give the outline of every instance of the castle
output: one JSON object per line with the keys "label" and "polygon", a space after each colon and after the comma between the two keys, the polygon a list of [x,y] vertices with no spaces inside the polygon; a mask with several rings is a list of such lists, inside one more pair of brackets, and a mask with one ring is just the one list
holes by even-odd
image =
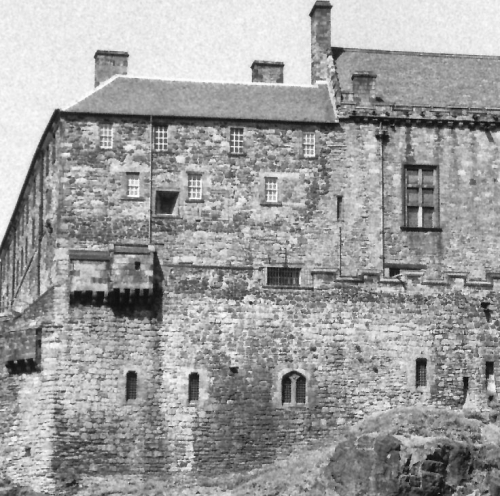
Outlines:
{"label": "castle", "polygon": [[498,366],[500,198],[500,57],[398,52],[331,47],[331,4],[317,0],[311,10],[311,86],[287,86],[283,62],[254,61],[249,84],[159,80],[127,77],[128,53],[98,51],[95,56],[95,91],[68,108],[54,112],[41,138],[0,249],[0,350],[0,475],[49,493],[62,490],[61,474],[71,472],[79,479],[148,475],[168,478],[171,473],[208,474],[252,469],[317,440],[370,413],[404,405],[422,404],[487,411],[496,399],[495,370]]}

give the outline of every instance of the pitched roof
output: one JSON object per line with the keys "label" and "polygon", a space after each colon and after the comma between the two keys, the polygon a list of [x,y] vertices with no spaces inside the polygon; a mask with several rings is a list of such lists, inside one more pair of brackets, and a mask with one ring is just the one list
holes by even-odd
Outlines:
{"label": "pitched roof", "polygon": [[329,123],[336,122],[336,117],[330,99],[327,84],[321,84],[314,86],[297,86],[278,84],[253,83],[249,84],[182,81],[172,81],[121,76],[116,76],[77,103],[64,110],[70,112],[134,115],[143,115],[235,119]]}
{"label": "pitched roof", "polygon": [[352,92],[352,73],[363,71],[372,71],[377,74],[376,85],[376,92],[385,101],[398,104],[444,106],[491,107],[500,107],[500,57],[492,56],[459,55],[447,54],[355,49],[333,47],[332,52],[336,62],[342,92]]}

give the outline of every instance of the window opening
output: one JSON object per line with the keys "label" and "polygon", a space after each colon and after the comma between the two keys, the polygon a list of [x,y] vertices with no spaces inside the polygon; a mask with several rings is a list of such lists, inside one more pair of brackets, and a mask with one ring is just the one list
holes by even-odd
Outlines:
{"label": "window opening", "polygon": [[156,213],[159,214],[169,214],[169,215],[173,214],[179,193],[172,191],[156,191]]}
{"label": "window opening", "polygon": [[113,138],[112,125],[110,124],[102,124],[100,127],[100,147],[106,149],[111,149],[113,146]]}
{"label": "window opening", "polygon": [[300,280],[300,268],[280,267],[267,267],[267,285],[272,286],[299,286]]}
{"label": "window opening", "polygon": [[167,134],[167,126],[155,126],[154,131],[154,146],[155,150],[159,151],[163,151],[167,150],[168,145]]}
{"label": "window opening", "polygon": [[463,377],[463,394],[464,402],[466,401],[468,393],[469,387],[469,377]]}
{"label": "window opening", "polygon": [[337,196],[337,221],[341,221],[343,218],[343,197],[341,196]]}
{"label": "window opening", "polygon": [[135,262],[134,267],[135,265],[135,270],[140,270],[141,264],[140,262]]}
{"label": "window opening", "polygon": [[292,405],[299,404],[306,404],[306,378],[297,372],[291,372],[282,378],[282,404],[288,404]]}
{"label": "window opening", "polygon": [[191,174],[191,172],[188,176],[188,200],[202,200],[202,178],[201,174]]}
{"label": "window opening", "polygon": [[297,379],[296,384],[296,403],[305,403],[306,397],[306,382],[305,378],[301,376]]}
{"label": "window opening", "polygon": [[230,154],[243,154],[243,128],[230,128]]}
{"label": "window opening", "polygon": [[127,401],[136,399],[137,395],[137,373],[133,371],[129,371],[126,375],[126,399]]}
{"label": "window opening", "polygon": [[197,373],[192,373],[189,377],[188,397],[188,401],[190,402],[194,402],[199,400],[199,374]]}
{"label": "window opening", "polygon": [[313,132],[304,132],[303,135],[303,147],[304,157],[315,157],[315,133]]}
{"label": "window opening", "polygon": [[292,399],[292,382],[290,376],[283,378],[282,385],[282,403],[291,403]]}
{"label": "window opening", "polygon": [[487,361],[486,364],[486,377],[488,381],[489,377],[494,375],[494,362],[490,361]]}
{"label": "window opening", "polygon": [[278,181],[276,177],[265,177],[265,194],[266,202],[273,203],[278,202]]}
{"label": "window opening", "polygon": [[401,273],[401,269],[399,268],[398,268],[393,267],[389,268],[389,277],[394,277],[400,274]]}
{"label": "window opening", "polygon": [[430,228],[436,227],[437,221],[435,213],[436,209],[436,179],[437,169],[406,167],[406,227]]}
{"label": "window opening", "polygon": [[426,370],[427,360],[425,359],[417,359],[416,364],[416,386],[418,387],[422,387],[427,385],[427,377]]}
{"label": "window opening", "polygon": [[127,196],[130,197],[138,198],[140,195],[140,182],[139,173],[127,173]]}
{"label": "window opening", "polygon": [[40,328],[36,329],[35,342],[35,360],[38,366],[42,365],[41,364],[42,356],[42,330],[43,329]]}

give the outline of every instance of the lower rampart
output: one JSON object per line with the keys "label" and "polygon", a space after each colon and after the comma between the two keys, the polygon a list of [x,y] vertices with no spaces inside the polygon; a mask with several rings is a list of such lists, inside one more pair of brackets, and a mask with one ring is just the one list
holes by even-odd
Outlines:
{"label": "lower rampart", "polygon": [[[142,476],[189,472],[206,475],[254,468],[287,454],[295,447],[306,445],[370,413],[400,406],[420,403],[456,409],[466,406],[486,411],[491,394],[486,391],[486,361],[498,369],[498,293],[486,289],[424,293],[405,291],[402,285],[391,291],[380,291],[373,285],[338,280],[326,289],[279,289],[262,287],[257,271],[172,266],[163,268],[163,292],[156,303],[141,302],[135,308],[74,302],[61,328],[44,327],[42,370],[30,375],[10,375],[3,368],[0,393],[2,441],[0,456],[2,474],[50,491],[47,477],[71,473],[78,477]],[[295,370],[307,379],[305,404],[282,404],[282,376]],[[137,372],[137,399],[126,400],[126,373]],[[416,386],[416,360],[427,359],[427,385]],[[199,400],[188,402],[189,375],[199,373]],[[161,300],[160,310],[153,307]]]}

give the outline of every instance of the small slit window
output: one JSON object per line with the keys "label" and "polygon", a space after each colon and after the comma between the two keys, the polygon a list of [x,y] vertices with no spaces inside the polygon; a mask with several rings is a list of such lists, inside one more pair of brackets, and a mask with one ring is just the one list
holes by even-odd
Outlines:
{"label": "small slit window", "polygon": [[282,404],[294,405],[299,404],[306,404],[306,378],[300,373],[293,371],[283,377],[281,385],[282,389]]}
{"label": "small slit window", "polygon": [[154,149],[157,151],[166,151],[168,146],[167,135],[167,126],[154,126]]}
{"label": "small slit window", "polygon": [[427,360],[423,358],[420,358],[416,360],[416,387],[423,387],[427,386]]}
{"label": "small slit window", "polygon": [[175,191],[156,191],[156,213],[158,214],[173,215],[174,211],[177,201],[179,193]]}
{"label": "small slit window", "polygon": [[111,149],[113,146],[113,132],[112,125],[110,124],[102,124],[100,127],[100,147],[104,149]]}
{"label": "small slit window", "polygon": [[126,401],[133,400],[137,398],[137,373],[133,371],[129,371],[126,375]]}
{"label": "small slit window", "polygon": [[199,374],[197,373],[193,373],[189,375],[188,396],[188,400],[191,404],[191,402],[195,402],[199,400]]}
{"label": "small slit window", "polygon": [[292,287],[300,285],[300,268],[280,267],[267,267],[267,285],[272,286]]}

